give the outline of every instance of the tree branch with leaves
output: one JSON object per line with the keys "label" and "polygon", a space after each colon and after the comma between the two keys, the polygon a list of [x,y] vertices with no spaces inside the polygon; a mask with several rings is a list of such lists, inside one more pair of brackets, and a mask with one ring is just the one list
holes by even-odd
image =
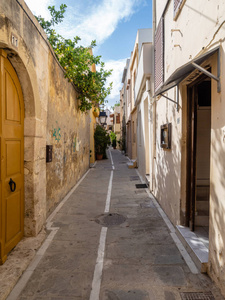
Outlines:
{"label": "tree branch with leaves", "polygon": [[[51,21],[46,21],[40,16],[36,17],[38,21],[47,34],[48,40],[52,47],[60,64],[64,68],[65,76],[70,82],[74,84],[75,88],[78,93],[78,98],[80,101],[79,109],[84,112],[99,104],[104,104],[106,97],[110,94],[112,87],[112,82],[106,87],[107,78],[112,74],[112,70],[108,71],[104,69],[105,65],[101,60],[101,56],[94,56],[90,50],[96,46],[96,41],[92,41],[90,47],[84,47],[77,44],[81,39],[77,36],[73,38],[73,40],[64,38],[55,32],[54,26],[62,22],[64,18],[64,14],[67,6],[65,4],[61,4],[59,11],[56,11],[55,6],[48,6],[51,16]],[[90,67],[94,64],[97,68],[97,71],[92,71]]]}

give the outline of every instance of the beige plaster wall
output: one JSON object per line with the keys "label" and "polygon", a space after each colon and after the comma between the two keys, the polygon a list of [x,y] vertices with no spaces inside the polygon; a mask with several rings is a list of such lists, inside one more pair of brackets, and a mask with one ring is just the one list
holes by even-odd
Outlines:
{"label": "beige plaster wall", "polygon": [[[221,83],[222,88],[221,93],[217,93],[217,86],[216,82],[212,81],[212,99],[211,132],[211,153],[210,176],[210,211],[209,252],[209,272],[213,279],[219,283],[225,296],[225,230],[224,232],[225,224],[225,185],[224,181],[225,167],[225,163],[224,159],[225,155],[225,117],[224,113],[225,109],[225,104],[224,97],[225,91],[224,87],[225,83],[224,71],[222,69]],[[212,72],[216,72],[217,67],[215,55],[212,60]],[[221,65],[224,70],[224,52],[223,50],[221,58],[222,60]]]}
{"label": "beige plaster wall", "polygon": [[[225,93],[224,61],[225,55],[224,37],[225,31],[225,0],[207,1],[186,0],[179,16],[174,21],[173,10],[173,1],[170,1],[165,15],[165,80],[178,68],[197,56],[206,52],[220,45],[221,93],[217,93],[217,83],[212,79],[211,136],[210,173],[210,213],[209,246],[209,266],[208,271],[210,275],[220,286],[223,293],[225,294],[225,271],[224,267],[225,257],[225,235],[224,231],[225,225],[225,186],[223,178],[225,173],[225,166],[224,162],[225,152],[224,141],[225,143],[225,119],[224,115],[225,107],[224,97]],[[181,109],[179,115],[175,109],[175,104],[169,104],[167,100],[163,99],[157,99],[156,151],[157,155],[156,166],[156,186],[155,193],[160,202],[174,224],[179,223],[179,205],[181,205],[181,217],[185,210],[186,176],[186,107],[187,103],[186,94],[186,87],[189,82],[183,82],[180,86],[180,99]],[[171,151],[165,151],[159,148],[159,126],[168,120],[172,122],[172,147]],[[217,56],[216,54],[206,62],[211,66],[211,70],[213,74],[217,75]],[[165,1],[156,1],[157,9],[157,23],[159,22]],[[169,97],[176,100],[174,88],[165,93]],[[181,117],[180,124],[176,121]]]}
{"label": "beige plaster wall", "polygon": [[[177,105],[162,97],[156,98],[156,121],[155,125],[156,135],[155,167],[155,188],[153,192],[171,221],[176,225],[180,223],[180,197],[181,175],[181,142],[180,144],[182,130],[181,123],[181,108],[178,113],[176,107]],[[172,123],[171,142],[171,149],[165,149],[161,148],[160,144],[161,132],[161,126],[168,123]],[[174,92],[172,95],[168,95],[173,99],[176,96]]]}

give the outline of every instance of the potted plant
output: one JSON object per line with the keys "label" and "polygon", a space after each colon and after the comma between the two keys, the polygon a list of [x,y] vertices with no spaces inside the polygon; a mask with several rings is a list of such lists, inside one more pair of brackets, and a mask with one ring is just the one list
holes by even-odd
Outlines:
{"label": "potted plant", "polygon": [[103,158],[106,158],[106,151],[107,147],[110,142],[110,140],[109,136],[106,131],[102,126],[98,125],[97,124],[94,135],[95,145],[96,158],[99,160]]}

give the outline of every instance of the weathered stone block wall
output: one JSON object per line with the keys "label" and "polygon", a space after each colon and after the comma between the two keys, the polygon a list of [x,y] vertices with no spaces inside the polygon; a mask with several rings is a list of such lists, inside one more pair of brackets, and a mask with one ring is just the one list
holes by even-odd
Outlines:
{"label": "weathered stone block wall", "polygon": [[46,171],[47,177],[47,215],[53,208],[68,192],[72,188],[85,172],[89,166],[89,153],[90,143],[89,136],[90,128],[89,124],[90,120],[90,114],[79,112],[78,105],[77,95],[72,84],[68,82],[68,80],[64,78],[64,74],[53,56],[49,56],[49,96],[47,122],[47,144],[53,146],[53,161],[48,163]]}
{"label": "weathered stone block wall", "polygon": [[[25,236],[37,235],[43,226],[47,216],[55,206],[70,190],[89,167],[89,134],[90,128],[88,115],[81,113],[78,109],[77,96],[73,85],[65,79],[63,70],[58,64],[44,32],[37,21],[28,8],[23,0],[0,0],[0,47],[6,51],[10,62],[17,73],[23,93],[25,110],[24,131],[24,164],[25,210],[24,214],[25,222]],[[53,145],[53,162],[46,164],[46,144]],[[16,37],[18,42],[16,46],[12,43],[12,35]]]}

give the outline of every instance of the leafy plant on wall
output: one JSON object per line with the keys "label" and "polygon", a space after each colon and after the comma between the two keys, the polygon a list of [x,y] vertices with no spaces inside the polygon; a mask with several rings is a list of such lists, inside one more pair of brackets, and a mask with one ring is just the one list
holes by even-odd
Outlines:
{"label": "leafy plant on wall", "polygon": [[[47,21],[40,16],[36,17],[38,21],[46,33],[49,41],[55,53],[58,60],[65,71],[65,77],[72,83],[73,83],[79,95],[78,98],[80,101],[79,109],[84,112],[92,108],[92,105],[104,104],[105,98],[109,95],[112,88],[112,83],[106,88],[106,80],[112,74],[112,70],[108,71],[104,69],[104,62],[101,61],[101,56],[95,56],[91,54],[90,49],[96,47],[96,41],[92,41],[90,47],[84,47],[77,44],[81,40],[77,35],[73,40],[64,38],[54,30],[54,25],[62,22],[63,20],[67,5],[61,4],[59,11],[56,11],[55,6],[48,6],[51,16],[51,20]],[[99,67],[94,73],[90,67],[94,64]]]}
{"label": "leafy plant on wall", "polygon": [[97,124],[94,135],[95,145],[95,150],[96,154],[103,154],[103,158],[106,158],[106,151],[107,147],[110,143],[110,138],[108,134],[104,128],[102,126],[98,125]]}
{"label": "leafy plant on wall", "polygon": [[110,135],[111,142],[113,147],[115,148],[117,143],[117,137],[115,133],[113,132],[111,132]]}

